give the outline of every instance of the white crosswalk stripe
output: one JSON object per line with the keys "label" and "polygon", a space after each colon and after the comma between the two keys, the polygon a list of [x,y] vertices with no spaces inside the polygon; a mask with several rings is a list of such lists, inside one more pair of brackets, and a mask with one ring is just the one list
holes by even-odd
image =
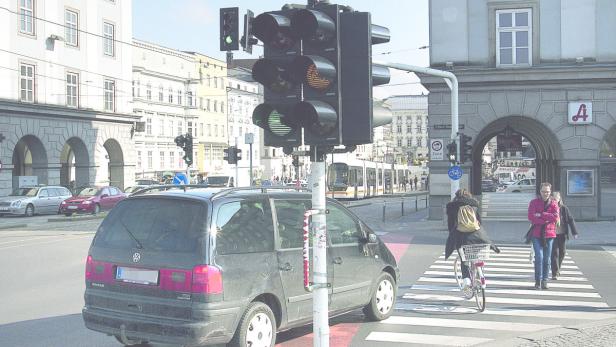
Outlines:
{"label": "white crosswalk stripe", "polygon": [[572,322],[616,318],[616,313],[611,313],[609,306],[584,275],[569,254],[566,258],[558,280],[549,282],[550,290],[534,290],[534,265],[529,262],[529,246],[503,246],[499,255],[491,255],[484,268],[486,280],[486,311],[478,313],[474,299],[466,300],[462,295],[455,281],[453,269],[455,254],[447,261],[442,254],[410,287],[399,289],[395,314],[383,321],[366,337],[367,341],[375,341],[393,346],[408,344],[452,346],[482,344],[492,341],[499,335],[514,337],[520,334],[556,328]]}

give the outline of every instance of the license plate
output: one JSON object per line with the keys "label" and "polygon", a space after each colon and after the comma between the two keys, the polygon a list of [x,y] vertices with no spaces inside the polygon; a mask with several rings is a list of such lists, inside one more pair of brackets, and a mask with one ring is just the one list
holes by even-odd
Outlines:
{"label": "license plate", "polygon": [[67,209],[72,210],[74,210],[78,208],[78,206],[68,206]]}
{"label": "license plate", "polygon": [[126,282],[141,284],[156,285],[158,282],[158,271],[153,270],[135,269],[137,268],[122,267],[118,266],[116,273],[116,279],[121,281]]}
{"label": "license plate", "polygon": [[0,207],[0,211],[7,211],[10,209],[7,207]]}

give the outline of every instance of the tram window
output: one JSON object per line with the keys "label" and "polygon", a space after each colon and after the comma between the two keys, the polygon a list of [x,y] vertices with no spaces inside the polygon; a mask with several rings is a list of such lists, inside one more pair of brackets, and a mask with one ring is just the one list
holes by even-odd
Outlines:
{"label": "tram window", "polygon": [[379,182],[382,182],[383,178],[383,174],[382,169],[379,169],[378,172],[378,178]]}
{"label": "tram window", "polygon": [[357,178],[358,186],[363,186],[364,184],[363,170],[360,168],[357,172]]}
{"label": "tram window", "polygon": [[355,186],[356,184],[356,176],[357,170],[353,168],[352,168],[350,169],[349,170],[349,185],[351,186]]}

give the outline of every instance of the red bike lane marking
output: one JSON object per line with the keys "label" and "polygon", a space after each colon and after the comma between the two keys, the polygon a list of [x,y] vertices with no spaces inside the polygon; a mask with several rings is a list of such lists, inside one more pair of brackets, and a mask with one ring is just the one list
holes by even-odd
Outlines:
{"label": "red bike lane marking", "polygon": [[[360,327],[362,323],[341,323],[330,326],[330,345],[333,347],[346,347],[350,346],[353,339]],[[398,263],[409,247],[413,236],[399,233],[391,233],[380,237],[392,253],[397,263]],[[313,333],[311,333],[280,343],[276,344],[276,347],[305,347],[313,345]]]}

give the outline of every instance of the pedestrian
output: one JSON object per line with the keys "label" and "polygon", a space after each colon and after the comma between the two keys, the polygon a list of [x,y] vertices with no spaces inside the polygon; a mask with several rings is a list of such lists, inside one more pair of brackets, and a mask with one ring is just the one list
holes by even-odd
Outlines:
{"label": "pedestrian", "polygon": [[552,199],[558,204],[560,216],[559,221],[556,225],[556,237],[553,245],[551,262],[552,280],[556,280],[560,274],[560,270],[566,253],[566,242],[569,238],[569,233],[571,233],[576,240],[578,237],[578,232],[574,218],[567,206],[562,202],[561,193],[555,190],[552,194]]}
{"label": "pedestrian", "polygon": [[415,190],[419,189],[417,187],[418,179],[416,175],[414,177],[414,181],[413,179],[415,188],[414,190]]}
{"label": "pedestrian", "polygon": [[560,217],[559,208],[557,202],[551,199],[551,183],[542,183],[540,187],[540,195],[529,203],[528,212],[528,219],[532,225],[529,231],[529,236],[532,243],[535,257],[534,265],[535,277],[535,289],[548,289],[548,275],[552,250],[553,242],[556,237],[556,224]]}
{"label": "pedestrian", "polygon": [[[500,250],[493,243],[488,236],[486,230],[481,225],[481,221],[480,214],[478,210],[479,204],[472,196],[468,190],[464,189],[459,189],[455,194],[454,199],[446,205],[446,211],[449,235],[446,242],[445,255],[445,260],[452,254],[454,250],[459,250],[463,245],[474,244],[490,244],[492,250],[500,254]],[[472,232],[463,232],[458,219],[460,209],[465,206],[470,206],[474,212],[473,218],[476,222],[476,230]],[[466,288],[471,284],[468,266],[463,262],[461,264],[462,277]]]}

